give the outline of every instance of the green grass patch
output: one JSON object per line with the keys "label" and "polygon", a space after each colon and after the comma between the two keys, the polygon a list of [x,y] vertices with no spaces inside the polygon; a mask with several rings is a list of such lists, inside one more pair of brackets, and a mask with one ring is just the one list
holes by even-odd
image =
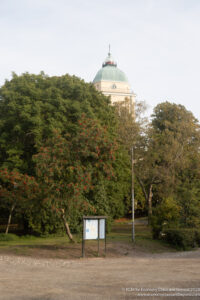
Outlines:
{"label": "green grass patch", "polygon": [[[58,256],[68,258],[81,256],[81,243],[82,241],[81,234],[77,235],[74,235],[74,239],[78,242],[75,245],[71,244],[67,236],[55,236],[55,235],[43,237],[30,236],[21,236],[21,237],[11,234],[0,234],[0,253],[10,253],[18,255],[30,255],[34,256],[47,255],[50,253],[51,257],[58,258]],[[135,248],[138,251],[149,253],[157,253],[177,251],[171,246],[165,242],[153,239],[151,229],[146,225],[141,223],[135,224],[135,243],[132,242],[132,226],[130,222],[125,222],[122,224],[118,222],[113,224],[111,232],[107,236],[107,243],[109,244],[109,248],[116,252],[120,248],[122,244],[125,244],[133,250],[129,250],[133,252]],[[96,256],[97,241],[87,241],[87,245],[90,250],[91,256]],[[65,251],[66,255],[62,253]]]}
{"label": "green grass patch", "polygon": [[111,231],[107,236],[107,241],[110,242],[131,242],[131,226],[129,224],[125,223],[116,223],[118,224],[114,224]]}
{"label": "green grass patch", "polygon": [[157,240],[153,239],[151,228],[145,225],[137,225],[136,228],[136,236],[135,243],[136,247],[137,247],[143,251],[153,253],[173,252],[177,251],[176,250],[166,242],[161,240]]}
{"label": "green grass patch", "polygon": [[69,238],[68,240],[67,236],[61,237],[54,237],[56,236],[50,237],[52,236],[44,237],[27,236],[23,236],[19,237],[12,234],[8,234],[7,237],[0,239],[0,249],[1,247],[12,246],[17,246],[15,245],[22,246],[35,246],[37,247],[46,245],[47,246],[56,245],[60,246],[61,245],[66,245],[70,243]]}
{"label": "green grass patch", "polygon": [[[137,224],[136,226],[135,224],[135,238],[134,247],[142,251],[152,253],[173,252],[177,250],[175,249],[166,242],[161,240],[157,240],[153,239],[151,228],[149,226],[141,224]],[[108,234],[108,239],[106,239],[110,242],[117,242],[132,243],[132,226],[129,220],[129,224],[128,222],[121,224],[123,223],[118,223],[114,225],[110,234]]]}
{"label": "green grass patch", "polygon": [[10,234],[0,233],[0,242],[4,241],[3,242],[15,241],[19,240],[19,237],[18,236],[14,234]]}

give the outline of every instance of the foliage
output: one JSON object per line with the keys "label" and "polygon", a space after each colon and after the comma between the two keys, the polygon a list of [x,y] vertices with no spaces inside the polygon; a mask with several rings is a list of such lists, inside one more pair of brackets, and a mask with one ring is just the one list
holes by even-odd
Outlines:
{"label": "foliage", "polygon": [[38,191],[38,185],[34,177],[31,177],[26,174],[22,174],[15,170],[14,171],[10,171],[6,169],[0,169],[0,204],[3,209],[7,208],[9,211],[8,221],[6,231],[7,234],[8,232],[13,212],[16,208],[22,215],[30,205],[31,201],[33,201]]}
{"label": "foliage", "polygon": [[37,193],[38,189],[38,185],[34,177],[31,177],[26,174],[22,174],[15,170],[14,171],[10,171],[5,168],[6,169],[0,169],[0,193],[1,205],[5,207],[10,207],[12,206],[25,209],[26,205],[27,207],[27,202],[35,198],[35,194]]}
{"label": "foliage", "polygon": [[144,102],[140,102],[138,101],[134,103],[134,115],[127,104],[127,100],[123,101],[125,102],[120,102],[115,104],[117,119],[118,117],[118,133],[119,139],[127,151],[129,152],[132,146],[136,147],[138,143],[140,143],[144,132],[147,125],[147,120],[143,115],[146,109],[146,106]]}
{"label": "foliage", "polygon": [[176,186],[185,182],[188,177],[189,182],[190,179],[195,180],[195,178],[199,177],[199,165],[200,161],[199,156],[200,134],[200,127],[198,122],[194,117],[191,112],[187,111],[184,106],[169,103],[168,101],[157,106],[154,111],[152,122],[152,130],[150,136],[154,147],[155,144],[155,151],[157,155],[154,160],[155,168],[160,174],[159,178],[162,184],[164,184],[168,193],[176,191]]}
{"label": "foliage", "polygon": [[27,222],[28,229],[32,234],[39,235],[58,234],[63,232],[63,225],[60,221],[60,217],[56,216],[49,203],[44,201],[43,200],[42,194],[38,192],[37,197],[34,201],[34,202],[25,213],[25,218]]}
{"label": "foliage", "polygon": [[187,182],[187,180],[185,180],[185,182],[176,190],[178,190],[177,197],[177,203],[179,204],[180,208],[180,219],[179,221],[183,226],[193,228],[200,228],[200,189],[199,182],[195,182],[195,180],[191,182]]}
{"label": "foliage", "polygon": [[[106,128],[108,141],[116,134],[116,116],[108,98],[96,91],[92,84],[88,84],[74,76],[65,75],[60,77],[50,77],[42,72],[38,75],[26,73],[19,76],[13,73],[12,79],[6,82],[0,89],[0,163],[2,168],[6,168],[10,171],[16,170],[21,174],[27,174],[31,177],[36,175],[35,163],[32,157],[48,144],[47,140],[52,141],[55,137],[55,128],[60,136],[66,139],[66,143],[72,137],[73,143],[77,147],[81,146],[80,151],[87,151],[87,147],[82,147],[86,141],[87,137],[79,136],[80,130],[79,120],[84,113],[88,119],[97,121],[99,128]],[[127,167],[124,171],[123,166],[126,165],[127,157],[123,156],[122,149],[119,149],[113,167],[115,171],[115,176],[110,175],[110,180],[105,179],[105,170],[103,170],[104,156],[101,163],[102,170],[96,166],[97,176],[93,178],[93,186],[98,189],[98,178],[103,177],[102,184],[106,192],[108,205],[112,216],[119,216],[123,215],[125,208],[124,200],[128,193],[129,183],[126,175]],[[42,200],[47,199],[44,183],[40,181],[40,190],[37,194],[37,198],[33,201],[29,202],[29,210],[23,212],[23,216],[33,230],[39,233],[54,232],[63,228],[59,223],[49,204]],[[86,161],[89,177],[90,171],[90,167],[93,163],[90,156],[84,156],[81,152],[82,159],[69,171],[72,177],[78,175],[84,177],[84,181],[91,179],[85,177],[85,171],[83,167]],[[92,208],[94,199],[94,189],[89,191],[83,181],[81,185],[81,194],[84,196],[81,202],[88,205]],[[82,213],[78,211],[79,207],[74,206],[73,213],[70,221],[71,227],[75,229],[80,222]],[[78,154],[74,152],[70,159],[75,161]],[[73,194],[73,187],[67,187]],[[5,203],[5,197],[1,202],[3,206]],[[107,208],[105,208],[105,215],[107,212]],[[87,195],[87,199],[83,199]],[[92,209],[89,213],[93,213]]]}
{"label": "foliage", "polygon": [[200,230],[198,230],[194,228],[166,228],[164,232],[164,238],[166,241],[180,249],[187,250],[191,248],[193,248],[200,245],[198,237],[199,237],[199,234]]}
{"label": "foliage", "polygon": [[110,180],[106,182],[106,188],[108,200],[110,208],[110,215],[114,218],[118,218],[123,216],[129,213],[131,203],[130,199],[131,179],[131,171],[130,158],[127,152],[124,150],[122,145],[120,146],[119,144],[116,154],[116,158],[113,162],[114,177]]}
{"label": "foliage", "polygon": [[113,109],[109,104],[108,98],[97,92],[92,84],[87,84],[82,80],[74,76],[65,75],[60,77],[50,77],[42,72],[38,75],[26,73],[19,76],[13,73],[13,78],[5,83],[0,89],[0,159],[1,165],[10,169],[17,169],[24,173],[31,175],[35,174],[32,156],[37,153],[38,149],[42,146],[43,142],[52,135],[54,129],[57,128],[61,134],[72,133],[76,133],[78,124],[77,120],[80,119],[81,114],[84,113],[89,117],[98,119],[102,124],[108,126],[110,131],[114,129],[115,119]]}
{"label": "foliage", "polygon": [[[155,206],[163,202],[164,205],[163,199],[172,197],[180,209],[182,216],[188,216],[187,220],[182,218],[176,219],[184,226],[198,226],[199,207],[200,203],[199,198],[200,160],[200,155],[199,151],[200,143],[200,127],[198,122],[191,113],[186,110],[183,106],[166,102],[158,105],[154,110],[151,126],[147,132],[146,141],[143,148],[143,158],[136,166],[136,175],[149,205],[149,213],[151,213],[151,205]],[[153,215],[157,215],[160,220],[159,211],[155,210]],[[194,208],[196,206],[196,212]]]}
{"label": "foliage", "polygon": [[[57,214],[65,217],[71,223],[78,218],[82,216],[83,212],[94,213],[109,213],[109,205],[105,203],[106,194],[104,182],[110,180],[114,175],[112,163],[115,159],[115,155],[117,144],[111,137],[105,127],[103,128],[98,121],[86,118],[84,114],[79,121],[79,129],[77,135],[67,134],[62,137],[58,131],[55,131],[54,137],[48,141],[45,147],[41,147],[40,152],[34,157],[37,167],[37,174],[39,181],[44,187],[47,197],[45,201],[49,202],[54,210]],[[93,189],[95,189],[95,196],[91,197]]]}
{"label": "foliage", "polygon": [[[44,234],[62,231],[65,225],[60,222],[61,217],[65,217],[73,231],[77,231],[80,227],[81,220],[83,213],[92,214],[104,214],[115,218],[120,217],[131,212],[131,173],[130,150],[134,145],[135,198],[137,213],[142,214],[148,210],[149,220],[151,220],[154,237],[161,237],[164,231],[173,227],[198,229],[200,225],[200,125],[191,112],[187,111],[184,106],[166,102],[156,106],[149,126],[142,116],[145,106],[141,103],[136,104],[134,117],[125,103],[117,104],[114,109],[110,104],[109,98],[96,91],[92,84],[88,84],[74,76],[49,77],[43,73],[36,75],[26,73],[20,76],[13,74],[13,78],[5,83],[0,89],[0,199],[1,217],[6,213],[16,208],[18,215],[27,222],[34,232]],[[35,179],[37,173],[39,187]]]}
{"label": "foliage", "polygon": [[19,239],[19,237],[18,236],[14,234],[12,234],[8,233],[10,234],[0,233],[0,241],[15,241]]}
{"label": "foliage", "polygon": [[[145,137],[145,132],[147,124],[147,119],[143,115],[146,109],[146,106],[144,102],[140,102],[138,101],[134,103],[134,114],[130,110],[129,103],[128,99],[123,102],[117,103],[115,105],[116,109],[116,113],[118,121],[118,138],[120,143],[123,150],[123,165],[121,169],[126,173],[127,182],[123,181],[122,180],[123,186],[119,186],[122,191],[126,187],[125,201],[124,214],[130,214],[132,209],[131,204],[131,182],[132,178],[131,169],[131,148],[138,149],[137,153],[134,149],[134,163],[140,160],[142,156],[142,148],[141,146]],[[134,187],[135,197],[135,201],[137,212],[142,213],[140,212],[145,211],[146,207],[145,203],[145,199],[142,193],[136,177],[134,175],[135,189]],[[121,217],[118,214],[117,217]]]}
{"label": "foliage", "polygon": [[154,238],[158,238],[161,237],[162,231],[163,233],[164,228],[169,227],[169,225],[173,224],[174,226],[178,224],[180,217],[180,212],[181,208],[180,207],[174,199],[173,197],[169,197],[164,199],[163,199],[161,203],[156,206],[153,211],[153,215],[151,221],[152,229]]}

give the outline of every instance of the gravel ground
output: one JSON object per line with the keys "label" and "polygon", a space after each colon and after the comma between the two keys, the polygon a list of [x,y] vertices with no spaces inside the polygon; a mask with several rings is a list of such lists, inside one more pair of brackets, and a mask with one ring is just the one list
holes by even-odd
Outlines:
{"label": "gravel ground", "polygon": [[71,260],[57,259],[38,259],[26,257],[21,257],[9,255],[0,255],[0,300],[37,300],[90,299],[170,299],[169,295],[174,299],[189,299],[200,299],[200,249],[195,251],[156,254],[142,255],[131,255],[127,257],[115,258],[95,258]]}

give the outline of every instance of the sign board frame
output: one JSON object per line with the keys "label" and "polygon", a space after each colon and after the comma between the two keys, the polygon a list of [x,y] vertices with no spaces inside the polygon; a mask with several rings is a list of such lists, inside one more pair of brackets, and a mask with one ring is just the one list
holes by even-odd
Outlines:
{"label": "sign board frame", "polygon": [[104,246],[105,256],[106,254],[106,222],[107,216],[83,216],[83,228],[82,247],[82,257],[85,257],[85,241],[88,240],[98,240],[98,255],[99,257],[100,249],[100,240],[104,240],[105,241]]}

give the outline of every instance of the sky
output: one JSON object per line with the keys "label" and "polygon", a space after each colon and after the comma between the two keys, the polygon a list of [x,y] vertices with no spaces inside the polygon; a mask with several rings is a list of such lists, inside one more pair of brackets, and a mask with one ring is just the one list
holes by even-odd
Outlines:
{"label": "sky", "polygon": [[19,75],[24,72],[37,74],[42,71],[51,76],[67,74],[75,75],[83,79],[87,82],[92,82],[108,53],[108,45],[111,44],[111,52],[119,67],[127,76],[131,86],[139,101],[145,101],[149,107],[148,112],[150,116],[156,104],[166,101],[184,105],[189,110],[200,120],[200,0],[88,0],[0,0],[0,85],[4,85],[5,79],[10,79],[13,71]]}

